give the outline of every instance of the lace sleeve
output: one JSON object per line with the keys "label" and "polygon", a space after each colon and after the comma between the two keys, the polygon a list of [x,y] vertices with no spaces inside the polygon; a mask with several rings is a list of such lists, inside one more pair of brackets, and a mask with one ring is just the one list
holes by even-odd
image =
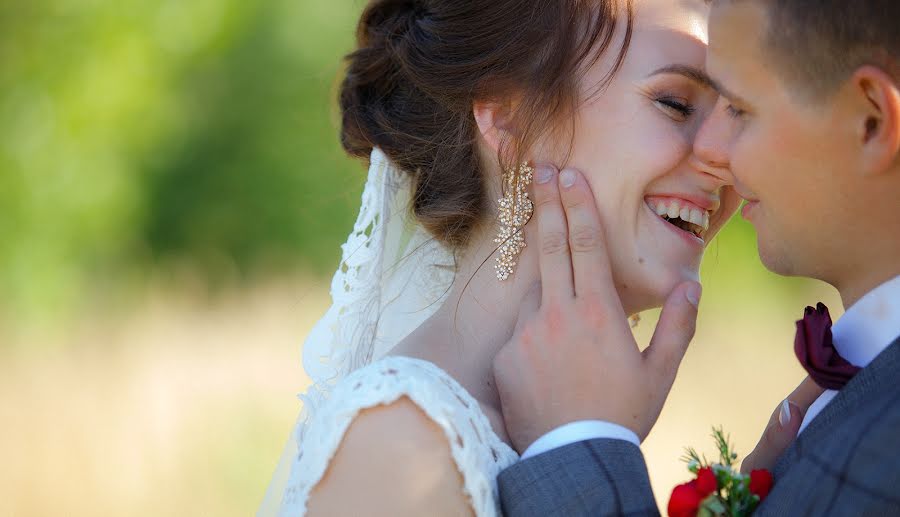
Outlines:
{"label": "lace sleeve", "polygon": [[408,397],[431,419],[441,427],[450,445],[451,453],[464,480],[465,491],[477,516],[499,516],[496,478],[500,471],[517,460],[517,454],[494,433],[487,418],[475,400],[451,377],[432,363],[404,357],[388,357],[353,372],[337,385],[328,402],[312,415],[299,455],[294,463],[289,484],[284,497],[281,514],[295,516],[305,514],[309,492],[323,477],[349,426],[361,410],[384,404],[389,404],[404,396]]}

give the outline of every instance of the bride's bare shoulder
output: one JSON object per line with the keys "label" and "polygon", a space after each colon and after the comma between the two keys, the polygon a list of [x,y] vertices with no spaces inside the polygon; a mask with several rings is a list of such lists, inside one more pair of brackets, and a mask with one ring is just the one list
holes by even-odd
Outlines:
{"label": "bride's bare shoulder", "polygon": [[441,427],[408,397],[404,396],[389,404],[376,406],[360,411],[347,430],[323,478],[311,491],[307,505],[308,515],[470,515],[474,512],[464,490],[464,481],[452,456],[449,442]]}

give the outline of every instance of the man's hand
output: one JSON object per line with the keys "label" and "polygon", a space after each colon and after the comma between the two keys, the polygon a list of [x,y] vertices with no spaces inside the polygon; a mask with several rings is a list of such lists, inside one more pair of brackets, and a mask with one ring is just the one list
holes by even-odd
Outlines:
{"label": "man's hand", "polygon": [[677,285],[666,302],[650,346],[642,353],[632,335],[613,280],[604,235],[593,195],[584,177],[576,171],[568,169],[559,174],[552,168],[538,166],[534,187],[535,217],[540,239],[533,245],[539,249],[541,282],[523,302],[514,336],[495,357],[493,365],[507,431],[520,454],[540,436],[561,425],[580,420],[601,420],[621,425],[634,431],[643,441],[657,420],[694,331],[701,286],[694,281]]}
{"label": "man's hand", "polygon": [[773,412],[769,422],[760,440],[755,448],[744,460],[741,467],[742,473],[748,473],[755,469],[766,469],[771,471],[778,459],[786,450],[795,439],[807,411],[811,404],[823,393],[824,389],[817,385],[811,378],[807,377]]}

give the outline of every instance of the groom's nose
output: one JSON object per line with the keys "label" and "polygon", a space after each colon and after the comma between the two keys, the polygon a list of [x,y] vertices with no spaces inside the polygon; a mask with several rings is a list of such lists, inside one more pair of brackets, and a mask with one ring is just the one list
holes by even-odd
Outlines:
{"label": "groom's nose", "polygon": [[693,147],[693,153],[696,160],[702,164],[702,171],[717,177],[727,184],[732,184],[733,180],[730,169],[729,148],[730,138],[733,127],[732,121],[727,114],[725,108],[728,103],[720,99],[713,110],[704,121],[696,134]]}

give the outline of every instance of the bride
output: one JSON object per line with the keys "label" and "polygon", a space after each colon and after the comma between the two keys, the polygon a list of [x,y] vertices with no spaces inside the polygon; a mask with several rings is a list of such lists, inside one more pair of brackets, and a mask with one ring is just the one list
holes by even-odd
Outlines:
{"label": "bride", "polygon": [[627,315],[661,306],[670,290],[685,279],[696,279],[704,247],[737,208],[728,173],[712,150],[693,140],[702,118],[713,108],[717,96],[704,72],[707,6],[705,0],[592,0],[373,0],[363,12],[340,92],[343,146],[350,155],[369,160],[369,172],[359,216],[332,284],[333,305],[303,345],[304,365],[314,384],[302,397],[304,409],[259,514],[263,515],[498,515],[495,477],[519,458],[506,434],[499,399],[492,377],[492,358],[514,332],[520,302],[540,284],[536,250],[553,243],[537,242],[527,184],[548,174],[551,162],[580,170],[592,187],[605,228],[616,286]]}

